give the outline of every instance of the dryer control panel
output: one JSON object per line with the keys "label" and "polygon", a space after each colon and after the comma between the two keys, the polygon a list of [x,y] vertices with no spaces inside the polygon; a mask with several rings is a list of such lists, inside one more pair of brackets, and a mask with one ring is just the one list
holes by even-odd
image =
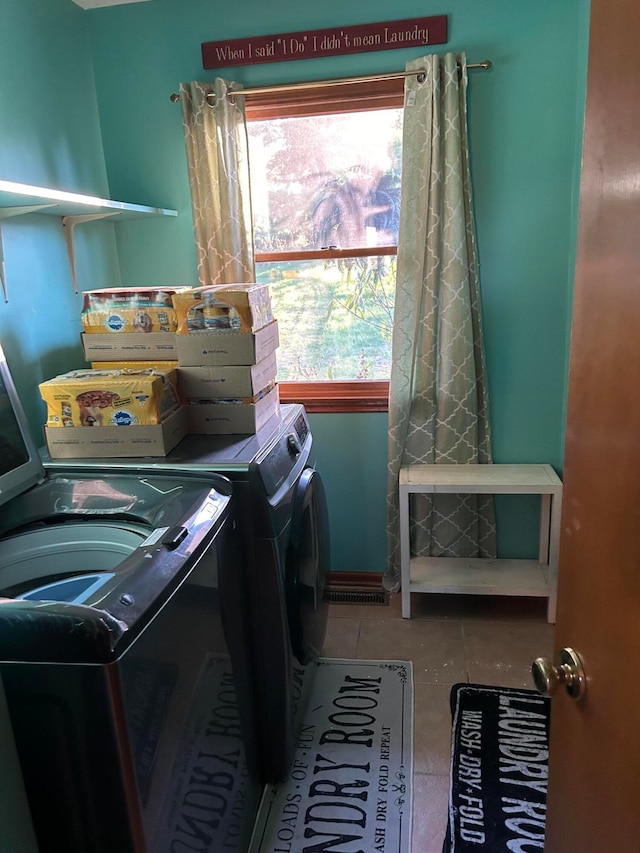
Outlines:
{"label": "dryer control panel", "polygon": [[293,426],[301,446],[303,447],[309,434],[309,426],[304,413],[300,413],[296,418]]}
{"label": "dryer control panel", "polygon": [[304,409],[300,406],[293,406],[285,418],[275,440],[268,448],[263,457],[258,460],[258,468],[267,496],[272,497],[284,483],[290,479],[294,471],[308,463],[312,439],[309,426]]}

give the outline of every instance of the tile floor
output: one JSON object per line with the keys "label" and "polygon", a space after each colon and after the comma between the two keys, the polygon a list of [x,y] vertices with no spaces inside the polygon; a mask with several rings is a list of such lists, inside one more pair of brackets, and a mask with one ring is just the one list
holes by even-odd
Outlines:
{"label": "tile floor", "polygon": [[414,676],[414,769],[412,853],[441,853],[445,830],[449,781],[451,716],[449,706],[450,688],[456,681],[531,688],[530,664],[538,656],[553,656],[553,626],[546,623],[546,600],[493,597],[422,595],[412,595],[412,619],[402,619],[400,595],[392,595],[388,606],[331,604],[325,650],[326,657],[412,660]]}

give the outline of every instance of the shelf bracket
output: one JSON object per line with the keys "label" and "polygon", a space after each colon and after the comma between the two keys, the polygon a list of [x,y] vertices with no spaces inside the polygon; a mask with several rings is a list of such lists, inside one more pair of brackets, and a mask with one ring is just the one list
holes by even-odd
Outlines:
{"label": "shelf bracket", "polygon": [[106,212],[90,214],[66,215],[62,217],[62,222],[66,246],[70,264],[73,283],[75,293],[78,293],[77,279],[75,257],[75,251],[74,232],[77,225],[119,215],[120,211],[110,211]]}
{"label": "shelf bracket", "polygon": [[[22,215],[37,213],[46,208],[54,207],[56,204],[37,204],[39,205],[20,206],[0,208],[0,220],[14,217]],[[8,295],[6,283],[6,272],[5,268],[1,221],[0,222],[0,284],[4,298],[6,304],[8,301]]]}

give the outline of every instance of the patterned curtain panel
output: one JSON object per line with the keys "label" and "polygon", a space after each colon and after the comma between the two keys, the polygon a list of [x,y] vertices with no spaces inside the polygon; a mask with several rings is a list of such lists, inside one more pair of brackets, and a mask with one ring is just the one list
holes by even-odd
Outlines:
{"label": "patterned curtain panel", "polygon": [[197,256],[199,285],[238,283],[255,281],[247,133],[243,97],[229,98],[229,93],[242,90],[241,85],[217,77],[213,84],[196,82],[180,85],[180,93]]}
{"label": "patterned curtain panel", "polygon": [[[405,91],[402,187],[389,409],[387,520],[388,566],[384,581],[386,588],[394,592],[400,588],[399,547],[398,476],[401,465],[428,463],[491,463],[490,430],[479,293],[479,281],[470,182],[466,116],[467,69],[465,56],[449,53],[442,56],[432,55],[408,62],[407,70],[422,69],[425,75],[407,77]],[[411,495],[410,513],[411,553],[420,556],[496,557],[496,537],[493,497],[473,495]]]}

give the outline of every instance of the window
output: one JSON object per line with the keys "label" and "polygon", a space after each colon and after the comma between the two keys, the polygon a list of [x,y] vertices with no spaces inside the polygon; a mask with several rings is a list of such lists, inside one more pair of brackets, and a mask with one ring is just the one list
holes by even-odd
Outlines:
{"label": "window", "polygon": [[387,410],[400,197],[403,78],[375,82],[360,82],[248,95],[246,105],[248,123],[257,278],[270,283],[274,310],[280,324],[279,378],[282,399],[302,401],[310,411]]}

